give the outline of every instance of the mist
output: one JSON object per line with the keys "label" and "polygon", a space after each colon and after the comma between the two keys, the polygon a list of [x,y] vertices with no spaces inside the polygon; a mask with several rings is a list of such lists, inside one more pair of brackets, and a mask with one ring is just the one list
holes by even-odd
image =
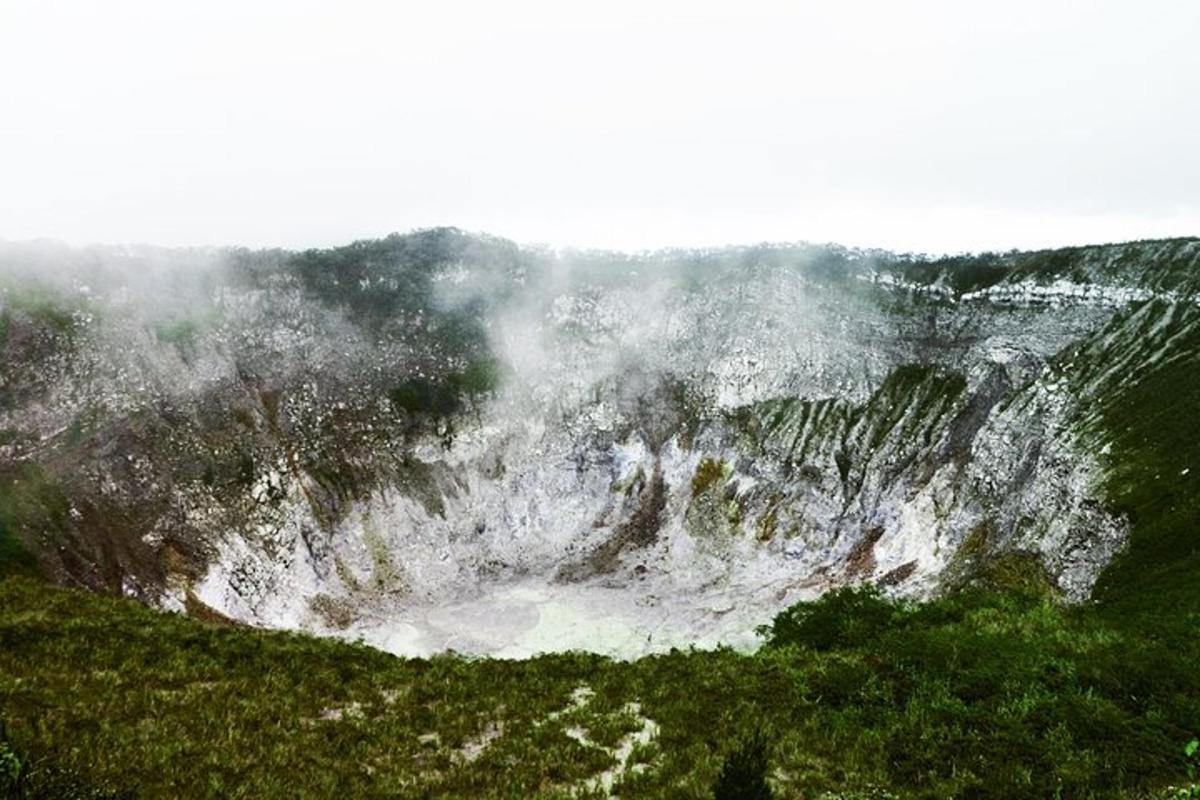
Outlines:
{"label": "mist", "polygon": [[985,8],[935,0],[899,5],[865,0],[831,6],[807,3],[615,3],[593,11],[540,2],[492,5],[462,2],[421,9],[368,2],[233,3],[7,3],[0,7],[0,70],[8,76],[0,135],[0,238],[91,242],[306,248],[381,236],[392,230],[451,225],[549,245],[632,250],[802,239],[934,253],[1051,246],[1191,234],[1198,227],[1200,53],[1200,8],[1182,0],[1131,3],[1020,2]]}

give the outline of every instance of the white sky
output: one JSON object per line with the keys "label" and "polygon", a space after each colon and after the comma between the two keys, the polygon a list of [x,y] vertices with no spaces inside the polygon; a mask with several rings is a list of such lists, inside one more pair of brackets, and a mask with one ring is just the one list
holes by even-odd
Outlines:
{"label": "white sky", "polygon": [[0,238],[173,244],[325,245],[443,223],[531,242],[626,248],[800,239],[934,252],[1200,234],[1200,4],[1197,0],[874,2],[843,0],[815,2],[417,2],[200,0],[0,0]]}

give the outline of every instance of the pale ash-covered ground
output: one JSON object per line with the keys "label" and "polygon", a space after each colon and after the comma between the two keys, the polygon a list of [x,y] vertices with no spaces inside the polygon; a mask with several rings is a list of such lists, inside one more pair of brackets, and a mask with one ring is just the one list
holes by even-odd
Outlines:
{"label": "pale ash-covered ground", "polygon": [[[968,583],[1002,560],[1045,577],[1068,600],[1082,600],[1126,539],[1126,523],[1104,510],[1105,434],[1089,415],[1089,393],[1102,391],[1115,363],[1132,373],[1159,349],[1150,317],[1194,302],[1190,285],[1165,285],[1153,270],[1121,272],[1124,262],[1158,258],[1155,244],[1093,249],[1078,256],[1069,275],[1013,274],[984,288],[959,290],[881,255],[803,248],[737,252],[737,260],[605,257],[567,259],[474,240],[430,268],[431,305],[390,311],[386,327],[371,327],[342,303],[355,292],[395,291],[406,275],[380,261],[328,303],[264,255],[253,282],[207,267],[184,291],[162,292],[153,312],[136,302],[145,286],[110,293],[67,281],[67,292],[85,296],[66,326],[70,345],[48,350],[18,328],[7,347],[36,355],[37,366],[9,378],[14,403],[0,404],[0,428],[18,432],[0,443],[0,461],[39,463],[64,494],[66,546],[46,539],[42,557],[68,580],[122,591],[167,608],[356,639],[408,656],[446,651],[513,657],[580,648],[626,657],[678,647],[755,646],[754,628],[790,604],[844,584],[873,583],[896,595],[924,597]],[[394,386],[464,368],[432,345],[463,308],[501,377],[445,414],[414,414],[396,406]],[[1196,261],[1196,246],[1184,243],[1171,258]],[[1109,352],[1101,364],[1071,353]]]}
{"label": "pale ash-covered ground", "polygon": [[[516,375],[458,435],[448,452],[437,441],[420,445],[417,457],[445,469],[440,513],[430,514],[426,503],[386,487],[356,507],[340,525],[330,552],[314,557],[297,530],[306,518],[305,502],[291,489],[276,519],[257,533],[276,544],[268,550],[232,536],[194,593],[207,605],[239,620],[336,633],[410,656],[446,651],[514,657],[581,648],[626,657],[678,647],[755,646],[754,628],[788,605],[844,583],[880,581],[896,593],[925,596],[942,587],[966,538],[990,525],[995,545],[1038,552],[1066,595],[1080,599],[1124,540],[1124,524],[1098,511],[1095,455],[1067,432],[1070,401],[1061,396],[1044,360],[1103,316],[1089,303],[1064,315],[1058,307],[991,308],[984,298],[930,311],[937,320],[902,319],[913,334],[896,336],[897,323],[855,291],[814,287],[783,273],[735,290],[675,298],[668,286],[560,295],[541,316],[521,311],[497,322],[493,340]],[[865,403],[894,365],[927,359],[966,372],[966,387],[939,419],[923,420],[904,395],[890,402],[918,433],[898,431],[861,454],[861,486],[848,487],[839,477],[835,453],[858,434],[854,425],[810,429],[814,450],[799,467],[769,438],[748,444],[723,415],[783,396]],[[666,488],[653,541],[625,547],[602,568],[587,564],[589,556],[617,536],[649,492],[657,474]],[[662,374],[672,374],[704,399],[692,435],[655,429],[670,412],[654,397]],[[722,464],[720,497],[697,496],[692,482],[703,458]],[[312,608],[316,596],[349,608],[354,619],[342,628]],[[954,436],[970,436],[965,457],[945,455]],[[774,508],[774,532],[760,530]]]}

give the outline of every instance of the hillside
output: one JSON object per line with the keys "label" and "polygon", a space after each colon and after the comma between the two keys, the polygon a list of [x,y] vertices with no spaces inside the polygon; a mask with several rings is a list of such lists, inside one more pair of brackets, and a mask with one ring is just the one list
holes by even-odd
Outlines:
{"label": "hillside", "polygon": [[554,253],[442,228],[316,252],[69,250],[21,244],[0,249],[0,642],[0,714],[16,754],[91,785],[148,796],[371,796],[551,796],[708,797],[730,751],[762,731],[777,796],[1158,797],[1186,779],[1183,746],[1200,732],[1198,485],[1200,448],[1200,239],[935,259],[804,244],[642,254]]}
{"label": "hillside", "polygon": [[865,596],[840,594],[778,620],[771,643],[751,656],[729,651],[667,653],[622,663],[583,653],[542,656],[533,660],[398,659],[375,650],[293,635],[215,626],[146,610],[134,603],[11,579],[0,584],[0,702],[12,747],[31,765],[31,785],[66,775],[94,790],[145,797],[605,797],[707,797],[728,754],[756,729],[767,732],[771,781],[779,797],[1147,797],[1162,797],[1185,779],[1183,748],[1200,722],[1200,690],[1193,622],[1162,620],[1184,643],[1170,644],[1107,623],[1096,612],[1065,609],[1036,596],[969,593],[923,605],[897,608]]}

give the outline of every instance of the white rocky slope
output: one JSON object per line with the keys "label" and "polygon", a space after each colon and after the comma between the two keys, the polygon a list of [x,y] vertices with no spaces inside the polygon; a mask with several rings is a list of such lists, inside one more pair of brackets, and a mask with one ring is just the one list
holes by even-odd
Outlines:
{"label": "white rocky slope", "polygon": [[[801,248],[715,261],[658,256],[639,260],[455,252],[428,268],[429,304],[392,329],[365,328],[347,307],[323,302],[279,267],[253,286],[222,277],[203,289],[214,322],[185,342],[166,342],[144,315],[100,311],[78,324],[77,343],[56,367],[63,380],[0,416],[0,427],[31,430],[39,445],[9,446],[11,460],[39,458],[63,478],[79,537],[102,505],[146,509],[137,540],[112,557],[123,589],[169,608],[214,612],[243,622],[358,638],[406,656],[446,651],[516,657],[549,650],[582,649],[627,656],[691,645],[754,646],[754,628],[788,605],[839,585],[870,582],[901,595],[924,597],[960,585],[996,559],[1020,554],[1022,569],[1044,572],[1068,599],[1081,600],[1125,540],[1126,524],[1103,510],[1101,443],[1075,422],[1085,410],[1067,388],[1058,354],[1097,331],[1116,311],[1154,296],[1190,303],[1183,289],[1099,282],[1088,286],[1021,277],[965,292],[908,276],[905,265],[864,254]],[[481,333],[501,377],[445,412],[410,408],[390,386],[436,388],[447,368],[431,363],[422,343],[463,308]],[[375,261],[353,291],[402,291],[404,272]],[[69,448],[55,429],[71,425],[86,408],[106,420]],[[91,496],[69,478],[82,475],[102,488]],[[72,446],[91,455],[66,464]]]}
{"label": "white rocky slope", "polygon": [[[438,507],[386,487],[354,507],[331,537],[331,549],[315,556],[303,542],[306,506],[298,484],[278,509],[279,525],[263,533],[275,543],[267,549],[236,535],[195,591],[206,604],[236,618],[334,632],[322,610],[335,602],[355,619],[340,632],[397,652],[423,655],[448,649],[509,656],[573,648],[628,655],[689,645],[754,644],[753,628],[787,605],[842,583],[884,579],[894,591],[923,596],[937,590],[965,537],[989,525],[1005,530],[1012,544],[1040,554],[1068,597],[1081,598],[1123,540],[1123,524],[1097,510],[1096,466],[1084,447],[1057,433],[1069,408],[1050,379],[1037,377],[1042,361],[1090,321],[1090,312],[1068,321],[1045,310],[1005,312],[980,333],[972,317],[991,309],[951,313],[951,323],[971,329],[970,342],[944,341],[938,360],[967,367],[966,386],[917,449],[897,432],[871,455],[861,486],[849,491],[838,475],[836,454],[853,428],[815,432],[820,450],[798,466],[779,453],[749,451],[722,415],[766,400],[792,396],[865,401],[893,367],[920,358],[919,346],[887,341],[892,352],[867,344],[886,335],[886,322],[855,296],[777,278],[747,288],[741,297],[656,298],[657,315],[623,292],[555,296],[549,314],[505,321],[495,335],[516,376],[458,434],[448,451],[436,440],[417,448],[417,458],[445,470]],[[667,408],[627,408],[628,382],[640,382],[635,399],[659,390],[648,375],[674,373],[707,399],[697,433],[654,442],[632,420],[669,414]],[[652,493],[656,475],[663,482],[661,521],[650,543],[621,551],[611,566],[563,572],[614,538]],[[961,458],[938,459],[957,432],[947,421],[975,403],[998,403],[1016,385],[1020,399],[1003,410],[984,409]],[[721,464],[722,497],[694,496],[693,479],[703,458]],[[760,528],[771,514],[788,519],[767,537]],[[894,461],[930,459],[921,472]],[[921,429],[920,408],[901,412]],[[563,330],[578,338],[559,345]]]}

